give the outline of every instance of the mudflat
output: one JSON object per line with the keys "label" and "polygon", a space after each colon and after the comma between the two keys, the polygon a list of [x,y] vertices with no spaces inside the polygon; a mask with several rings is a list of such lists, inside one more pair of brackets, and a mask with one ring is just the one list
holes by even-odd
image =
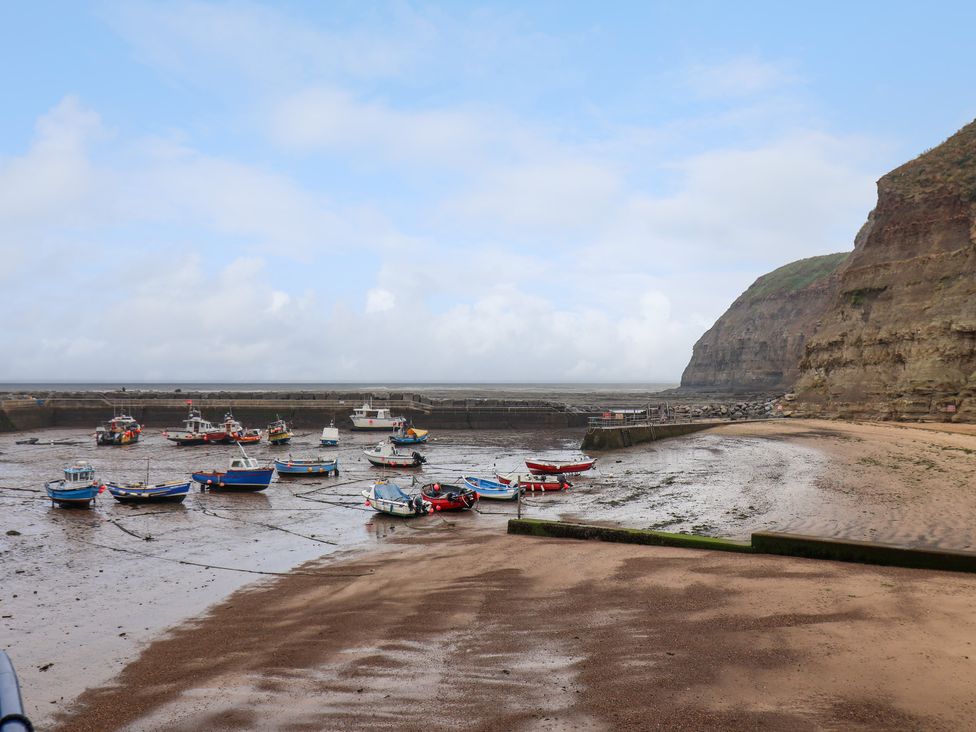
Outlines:
{"label": "mudflat", "polygon": [[[497,526],[438,518],[422,531],[402,530],[367,555],[341,561],[315,561],[288,575],[245,587],[197,618],[157,638],[109,684],[88,690],[56,719],[58,730],[319,729],[968,729],[976,709],[971,682],[976,661],[976,576],[774,557],[507,536]],[[891,425],[779,421],[725,426],[712,432],[725,438],[788,442],[825,456],[815,478],[823,506],[778,527],[832,535],[968,548],[976,511],[972,488],[976,462],[976,437],[967,430],[915,429]],[[667,442],[633,449],[664,450]],[[784,488],[770,480],[770,493]]]}

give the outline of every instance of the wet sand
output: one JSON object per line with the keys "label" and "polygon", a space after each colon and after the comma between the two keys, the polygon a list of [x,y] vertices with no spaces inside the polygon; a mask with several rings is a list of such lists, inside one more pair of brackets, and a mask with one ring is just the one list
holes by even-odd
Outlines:
{"label": "wet sand", "polygon": [[[964,677],[946,649],[972,641],[964,607],[974,599],[970,577],[850,567],[773,558],[728,557],[670,550],[553,542],[499,535],[514,507],[486,502],[483,513],[398,521],[364,512],[357,494],[373,473],[353,460],[360,445],[350,445],[343,482],[301,499],[300,494],[316,487],[277,483],[262,496],[196,496],[176,515],[130,512],[121,523],[111,503],[86,517],[18,500],[20,490],[0,494],[28,538],[0,536],[0,593],[2,643],[15,647],[28,704],[43,719],[61,713],[85,686],[103,686],[85,695],[77,716],[62,719],[64,729],[146,729],[195,727],[198,713],[224,728],[343,729],[375,726],[497,728],[641,728],[637,715],[662,727],[739,726],[927,727],[954,717],[928,708],[887,666],[909,679],[940,681],[937,697],[955,706],[953,674]],[[527,515],[743,537],[758,528],[965,548],[972,544],[976,502],[971,494],[976,436],[886,425],[778,421],[724,426],[709,432],[601,455],[599,470],[565,493],[528,498]],[[462,432],[445,434],[428,451],[427,477],[512,468],[525,454],[566,451],[579,436],[566,432]],[[30,489],[41,454],[0,442],[0,487]],[[331,557],[286,576],[269,575],[220,604],[220,600],[255,577],[206,565],[280,572],[330,552]],[[425,699],[446,678],[445,704],[463,711],[440,711]],[[189,453],[150,442],[137,448],[180,461]],[[93,543],[153,554],[125,559]],[[835,657],[861,670],[852,686],[825,678],[855,679]],[[686,644],[659,658],[662,637]],[[770,700],[749,701],[761,676]],[[801,646],[776,660],[784,639]],[[358,715],[365,706],[379,711],[375,721]],[[495,655],[507,666],[489,674]],[[812,690],[797,702],[795,684]],[[816,684],[806,682],[807,668],[816,670]],[[195,557],[203,567],[176,564]]]}
{"label": "wet sand", "polygon": [[406,730],[811,729],[961,729],[969,726],[975,710],[971,682],[976,658],[976,577],[800,560],[469,533],[453,526],[440,536],[413,537],[379,554],[332,566],[335,577],[294,576],[239,592],[205,618],[157,641],[110,686],[83,694],[75,714],[62,720],[61,730],[161,730],[212,729],[313,730],[390,729]]}

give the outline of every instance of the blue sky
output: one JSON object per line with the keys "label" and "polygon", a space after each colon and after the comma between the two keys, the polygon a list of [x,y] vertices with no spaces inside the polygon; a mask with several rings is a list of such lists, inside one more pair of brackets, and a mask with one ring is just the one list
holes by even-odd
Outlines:
{"label": "blue sky", "polygon": [[780,3],[519,3],[40,3],[0,5],[0,64],[5,114],[0,115],[0,280],[8,305],[0,380],[515,380],[677,380],[696,339],[756,276],[797,258],[847,249],[874,201],[874,180],[976,117],[969,36],[976,13],[967,3],[823,3],[795,10]]}

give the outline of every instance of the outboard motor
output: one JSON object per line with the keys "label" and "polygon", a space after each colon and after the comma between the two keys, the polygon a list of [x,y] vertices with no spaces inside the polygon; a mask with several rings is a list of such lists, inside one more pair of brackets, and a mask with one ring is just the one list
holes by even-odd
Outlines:
{"label": "outboard motor", "polygon": [[423,499],[419,496],[415,496],[412,500],[413,508],[415,514],[419,515],[424,513],[424,503]]}
{"label": "outboard motor", "polygon": [[18,680],[10,659],[4,651],[0,651],[0,732],[33,732],[34,728],[30,721],[24,714]]}
{"label": "outboard motor", "polygon": [[419,465],[426,462],[426,458],[418,452],[414,451],[412,454],[415,464]]}

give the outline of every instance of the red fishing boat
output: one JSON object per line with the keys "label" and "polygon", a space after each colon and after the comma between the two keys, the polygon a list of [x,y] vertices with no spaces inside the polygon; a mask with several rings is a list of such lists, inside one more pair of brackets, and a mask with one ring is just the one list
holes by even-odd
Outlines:
{"label": "red fishing boat", "polygon": [[537,476],[529,474],[509,473],[506,474],[496,473],[497,480],[506,485],[517,484],[527,491],[556,491],[568,489],[572,484],[562,475],[555,475],[547,477]]}
{"label": "red fishing boat", "polygon": [[580,459],[563,462],[557,462],[538,459],[526,459],[525,464],[531,473],[539,475],[549,475],[578,474],[593,468],[597,459],[584,456]]}
{"label": "red fishing boat", "polygon": [[434,511],[459,511],[472,509],[479,497],[475,491],[468,487],[453,485],[446,485],[438,483],[424,485],[421,490],[421,498],[430,503]]}

